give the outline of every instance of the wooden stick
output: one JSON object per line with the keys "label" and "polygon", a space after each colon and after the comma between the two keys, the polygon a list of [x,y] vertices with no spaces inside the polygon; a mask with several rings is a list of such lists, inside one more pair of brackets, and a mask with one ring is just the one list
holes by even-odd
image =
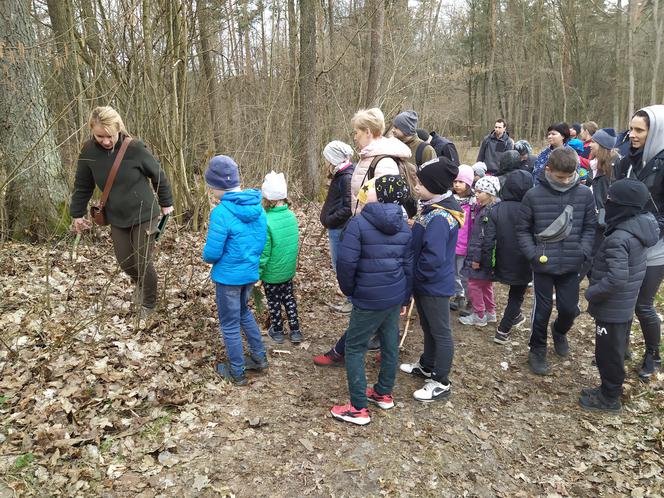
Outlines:
{"label": "wooden stick", "polygon": [[402,349],[403,347],[404,342],[407,336],[410,323],[414,306],[414,298],[411,298],[411,300],[407,316],[406,323],[403,335],[399,345],[399,349]]}

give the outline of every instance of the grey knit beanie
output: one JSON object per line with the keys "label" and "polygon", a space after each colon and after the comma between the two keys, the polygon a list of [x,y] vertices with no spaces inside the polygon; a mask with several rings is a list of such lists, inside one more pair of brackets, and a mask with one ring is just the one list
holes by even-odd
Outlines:
{"label": "grey knit beanie", "polygon": [[418,121],[418,116],[416,112],[411,110],[407,110],[397,115],[394,119],[394,127],[398,128],[402,132],[407,136],[411,136],[416,134],[416,132]]}

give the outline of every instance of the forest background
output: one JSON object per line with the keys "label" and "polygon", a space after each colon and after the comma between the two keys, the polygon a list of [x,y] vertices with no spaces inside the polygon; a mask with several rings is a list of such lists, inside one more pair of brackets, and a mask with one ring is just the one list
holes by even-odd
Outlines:
{"label": "forest background", "polygon": [[339,139],[352,143],[350,119],[358,108],[380,105],[389,121],[401,110],[413,108],[419,113],[422,126],[454,139],[463,147],[477,145],[499,116],[507,119],[510,135],[540,143],[550,122],[596,120],[600,125],[625,129],[631,113],[643,105],[664,102],[660,63],[664,23],[659,0],[603,2],[598,0],[420,0],[268,0],[188,1],[150,0],[2,0],[0,20],[0,237],[43,240],[68,226],[66,211],[78,150],[89,135],[86,119],[94,105],[112,105],[120,111],[130,132],[146,141],[161,161],[172,182],[180,221],[198,229],[208,210],[199,175],[212,155],[222,153],[236,158],[248,185],[254,185],[271,169],[288,173],[292,191],[312,200],[320,194],[322,180],[321,149],[328,140]]}

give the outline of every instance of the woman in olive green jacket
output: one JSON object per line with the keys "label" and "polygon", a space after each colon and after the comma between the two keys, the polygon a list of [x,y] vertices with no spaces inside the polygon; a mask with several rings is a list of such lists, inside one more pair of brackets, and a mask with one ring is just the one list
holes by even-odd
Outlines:
{"label": "woman in olive green jacket", "polygon": [[267,214],[267,241],[261,257],[259,270],[267,300],[271,324],[268,334],[274,342],[280,344],[284,342],[285,338],[283,326],[281,307],[285,308],[288,319],[290,332],[289,338],[292,343],[300,343],[303,339],[299,325],[296,300],[293,290],[293,284],[292,280],[295,276],[298,252],[299,231],[297,219],[294,214],[289,208],[289,202],[287,198],[287,185],[283,173],[270,172],[266,177],[262,187],[263,199],[263,205]]}

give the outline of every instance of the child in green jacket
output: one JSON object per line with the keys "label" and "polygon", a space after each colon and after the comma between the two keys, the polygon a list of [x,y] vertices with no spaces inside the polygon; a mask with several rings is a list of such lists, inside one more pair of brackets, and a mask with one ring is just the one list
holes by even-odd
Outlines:
{"label": "child in green jacket", "polygon": [[267,333],[273,341],[281,345],[285,339],[282,318],[281,305],[285,308],[288,319],[290,332],[289,339],[294,344],[302,342],[303,338],[300,330],[292,279],[295,275],[297,262],[299,233],[298,223],[294,214],[289,208],[289,202],[287,198],[287,186],[284,174],[272,172],[266,175],[262,188],[263,206],[267,214],[267,240],[261,257],[259,270],[267,300],[271,325]]}

